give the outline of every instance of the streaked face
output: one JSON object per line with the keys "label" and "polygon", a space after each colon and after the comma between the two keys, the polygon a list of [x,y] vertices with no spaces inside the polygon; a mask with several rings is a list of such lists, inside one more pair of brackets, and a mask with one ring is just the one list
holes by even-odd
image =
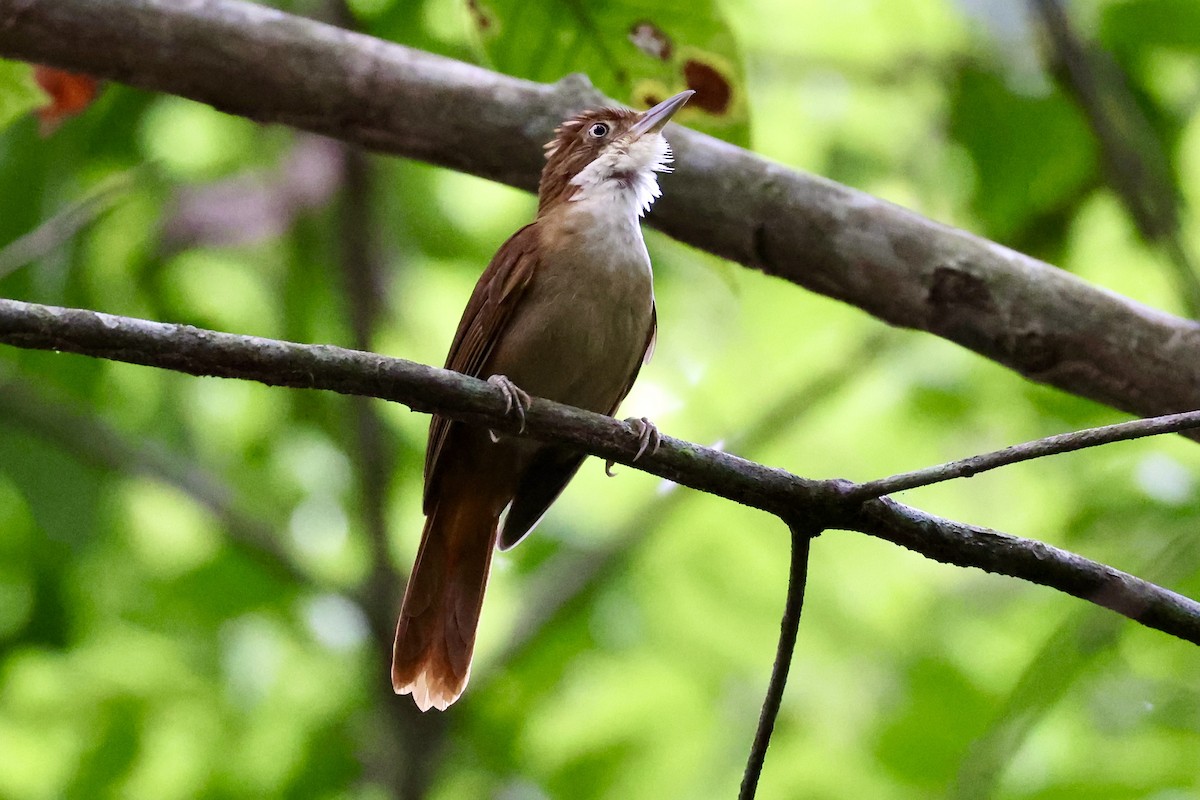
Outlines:
{"label": "streaked face", "polygon": [[686,92],[641,113],[624,109],[604,108],[584,112],[564,122],[556,131],[556,138],[547,145],[547,164],[543,171],[539,194],[539,211],[544,210],[553,200],[576,202],[587,200],[615,204],[622,213],[644,214],[660,193],[655,173],[669,170],[671,150],[660,130],[692,93]]}

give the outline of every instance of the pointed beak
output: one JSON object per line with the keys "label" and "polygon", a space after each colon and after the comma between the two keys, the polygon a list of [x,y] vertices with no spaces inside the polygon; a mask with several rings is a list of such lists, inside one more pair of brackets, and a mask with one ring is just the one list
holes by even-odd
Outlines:
{"label": "pointed beak", "polygon": [[661,102],[643,113],[636,123],[629,129],[628,135],[632,140],[649,133],[661,131],[674,114],[682,107],[695,92],[691,90],[687,90]]}

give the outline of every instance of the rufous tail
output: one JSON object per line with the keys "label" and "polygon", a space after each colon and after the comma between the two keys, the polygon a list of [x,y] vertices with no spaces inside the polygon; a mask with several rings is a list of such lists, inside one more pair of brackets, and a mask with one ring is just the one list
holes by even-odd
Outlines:
{"label": "rufous tail", "polygon": [[452,502],[439,502],[426,519],[417,557],[406,591],[397,626],[391,671],[393,688],[397,694],[410,694],[422,712],[434,707],[443,711],[461,695],[468,681],[478,622],[497,533],[497,515],[477,492],[459,492]]}

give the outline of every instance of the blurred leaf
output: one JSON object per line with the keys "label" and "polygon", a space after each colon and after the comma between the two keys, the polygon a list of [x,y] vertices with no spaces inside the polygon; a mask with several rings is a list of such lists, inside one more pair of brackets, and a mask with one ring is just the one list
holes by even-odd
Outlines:
{"label": "blurred leaf", "polygon": [[1064,206],[1076,203],[1080,188],[1094,182],[1098,166],[1095,144],[1079,111],[1058,92],[1036,96],[1016,93],[991,72],[968,66],[958,73],[950,91],[950,134],[968,150],[976,167],[976,190],[972,205],[984,224],[986,234],[1002,242],[1010,241],[1026,226],[1042,215],[1061,213]]}
{"label": "blurred leaf", "polygon": [[980,800],[993,797],[1004,770],[1020,752],[1020,748],[1034,727],[1079,679],[1082,671],[1099,657],[1108,655],[1119,634],[1121,623],[1117,616],[1087,608],[1077,610],[1046,642],[1030,663],[1001,707],[1001,713],[972,744],[959,766],[956,788],[951,796],[959,800]]}
{"label": "blurred leaf", "polygon": [[472,21],[488,61],[501,72],[548,83],[575,72],[585,73],[602,92],[635,108],[646,108],[689,87],[697,93],[675,119],[680,123],[742,145],[749,141],[749,113],[743,67],[735,40],[715,0],[669,0],[650,5],[622,0],[583,3],[559,0],[534,6],[519,0],[469,0]]}
{"label": "blurred leaf", "polygon": [[327,725],[316,731],[307,746],[308,754],[290,780],[287,789],[282,793],[282,797],[303,800],[316,797],[336,796],[342,788],[353,784],[362,770],[353,748],[353,742],[348,738],[340,725]]}
{"label": "blurred leaf", "polygon": [[34,65],[17,62],[0,60],[0,129],[8,126],[12,121],[29,113],[46,102],[47,96],[39,87],[34,78]]}
{"label": "blurred leaf", "polygon": [[1169,793],[1163,794],[1147,795],[1145,788],[1131,783],[1095,782],[1078,781],[1053,786],[1045,790],[1026,795],[1027,800],[1130,800],[1134,798],[1142,798],[1158,800],[1185,800],[1186,796],[1173,796]]}
{"label": "blurred leaf", "polygon": [[[959,766],[956,790],[952,796],[960,800],[982,800],[993,796],[1005,770],[1018,755],[1033,730],[1069,692],[1082,681],[1088,670],[1112,658],[1116,645],[1129,630],[1129,623],[1113,613],[1089,606],[1074,609],[1043,643],[1016,681],[1010,693],[999,706],[1000,713],[971,746],[970,751]],[[1200,571],[1195,565],[1200,563],[1200,542],[1189,525],[1184,523],[1157,555],[1140,568],[1136,573],[1165,586],[1173,586],[1183,577]],[[1195,705],[1188,713],[1179,706],[1179,699],[1188,696],[1174,693],[1172,705],[1159,712],[1185,729],[1200,713]],[[1118,519],[1093,519],[1092,509],[1085,509],[1081,525],[1119,525]],[[1144,517],[1147,509],[1143,498],[1132,499],[1122,493],[1134,516]],[[1112,731],[1110,725],[1098,728]]]}
{"label": "blurred leaf", "polygon": [[166,606],[156,610],[159,614],[164,608],[173,609],[175,614],[189,608],[197,618],[210,623],[218,623],[258,609],[284,603],[295,597],[296,588],[281,581],[278,575],[266,570],[243,554],[227,549],[210,562],[163,587]]}
{"label": "blurred leaf", "polygon": [[876,748],[877,757],[893,773],[910,783],[927,788],[945,785],[972,734],[975,722],[988,706],[988,698],[968,681],[967,677],[948,663],[930,658],[921,658],[908,669],[898,712],[883,730]]}
{"label": "blurred leaf", "polygon": [[446,3],[435,0],[347,0],[347,4],[361,30],[372,35],[412,47],[471,62],[475,56],[465,4],[461,2]]}
{"label": "blurred leaf", "polygon": [[57,68],[38,65],[33,72],[37,84],[50,96],[50,102],[37,110],[42,136],[50,135],[65,121],[81,113],[89,107],[96,98],[100,85],[97,79],[89,75],[71,72]]}
{"label": "blurred leaf", "polygon": [[596,748],[562,766],[548,783],[552,797],[572,797],[581,799],[620,796],[614,792],[616,782],[622,774],[622,764],[628,764],[637,751],[636,743],[629,742],[619,742]]}
{"label": "blurred leaf", "polygon": [[0,438],[0,469],[9,477],[25,498],[35,520],[51,541],[65,543],[72,547],[82,547],[96,529],[101,527],[99,504],[102,482],[97,472],[82,466],[68,455],[27,434],[10,429],[4,429]]}
{"label": "blurred leaf", "polygon": [[91,749],[84,753],[68,792],[68,796],[97,798],[111,795],[109,791],[130,768],[138,753],[138,727],[141,720],[141,705],[123,697],[105,705],[101,715],[101,722],[93,732]]}
{"label": "blurred leaf", "polygon": [[1200,4],[1189,0],[1127,0],[1123,2],[1105,4],[1101,15],[1100,38],[1117,50],[1142,49],[1159,46],[1178,48],[1200,52]]}

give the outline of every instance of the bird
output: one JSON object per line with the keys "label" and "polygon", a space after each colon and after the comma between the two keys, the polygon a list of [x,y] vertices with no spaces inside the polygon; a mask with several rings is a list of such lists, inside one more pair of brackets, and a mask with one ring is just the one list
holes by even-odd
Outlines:
{"label": "bird", "polygon": [[[535,220],[512,235],[499,249],[476,283],[450,346],[445,368],[487,380],[503,392],[507,411],[523,425],[532,395],[613,416],[654,349],[657,324],[651,265],[639,221],[660,194],[657,173],[670,171],[672,153],[662,129],[694,92],[689,89],[640,112],[608,107],[584,111],[563,121],[546,147]],[[462,695],[469,678],[477,628],[494,549],[511,549],[530,532],[578,470],[585,456],[555,445],[432,416],[425,463],[424,528],[398,618],[390,673],[396,694],[410,694],[420,710],[445,709]],[[639,454],[658,445],[658,430],[645,418],[629,421],[640,440]]]}

